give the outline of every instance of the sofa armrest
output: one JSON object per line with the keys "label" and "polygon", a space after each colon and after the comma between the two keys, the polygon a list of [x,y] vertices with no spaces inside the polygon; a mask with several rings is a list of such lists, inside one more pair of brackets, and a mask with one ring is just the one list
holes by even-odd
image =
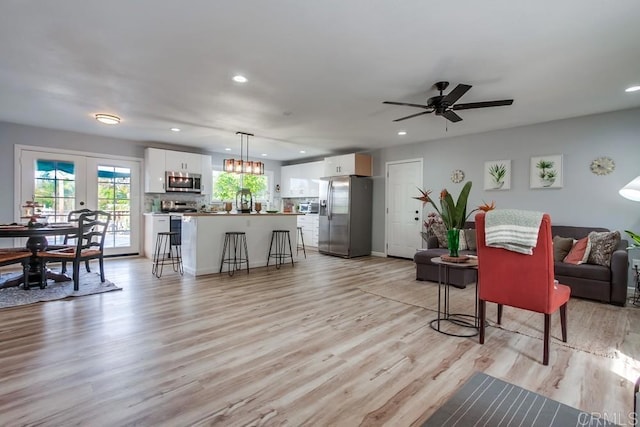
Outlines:
{"label": "sofa armrest", "polygon": [[628,280],[628,253],[626,249],[616,249],[613,253],[611,257],[611,302],[618,305],[624,305],[626,301]]}
{"label": "sofa armrest", "polygon": [[438,240],[436,236],[429,236],[426,241],[427,245],[427,249],[430,249],[439,248]]}

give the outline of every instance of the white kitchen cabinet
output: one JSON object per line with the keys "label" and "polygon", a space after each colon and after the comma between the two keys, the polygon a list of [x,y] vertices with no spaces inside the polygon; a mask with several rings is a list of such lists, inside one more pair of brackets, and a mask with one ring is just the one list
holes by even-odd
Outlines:
{"label": "white kitchen cabinet", "polygon": [[307,214],[298,216],[298,226],[303,228],[302,229],[304,237],[305,246],[316,247],[318,246],[319,217],[317,214],[316,214]]}
{"label": "white kitchen cabinet", "polygon": [[170,232],[170,214],[144,214],[144,253],[147,258],[153,259],[153,255],[155,250],[156,239],[159,232]]}
{"label": "white kitchen cabinet", "polygon": [[306,197],[319,197],[320,178],[324,176],[324,161],[319,161],[315,162],[306,163],[306,177],[308,181],[307,192]]}
{"label": "white kitchen cabinet", "polygon": [[324,158],[324,172],[323,176],[344,176],[348,175],[367,176],[372,176],[372,158],[370,155],[355,153],[343,155]]}
{"label": "white kitchen cabinet", "polygon": [[212,193],[212,186],[213,182],[212,173],[212,159],[210,155],[201,155],[201,175],[202,173],[201,182],[201,195],[211,197]]}
{"label": "white kitchen cabinet", "polygon": [[145,174],[144,187],[146,193],[165,193],[165,173],[166,169],[165,164],[166,157],[165,156],[166,150],[153,148],[145,148]]}
{"label": "white kitchen cabinet", "polygon": [[146,193],[165,193],[165,172],[168,171],[193,173],[202,175],[203,190],[203,194],[210,195],[211,191],[212,175],[211,156],[205,155],[153,148],[145,148],[145,176],[144,187]]}
{"label": "white kitchen cabinet", "polygon": [[166,151],[166,161],[165,166],[167,171],[187,172],[191,173],[202,174],[202,156],[199,154],[174,151]]}
{"label": "white kitchen cabinet", "polygon": [[310,198],[319,196],[319,180],[323,173],[324,169],[324,161],[318,161],[286,166],[281,167],[281,197],[286,198]]}

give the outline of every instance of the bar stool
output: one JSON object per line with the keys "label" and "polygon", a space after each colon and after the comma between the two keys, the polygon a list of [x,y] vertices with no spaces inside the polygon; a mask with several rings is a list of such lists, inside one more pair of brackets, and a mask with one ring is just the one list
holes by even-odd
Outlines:
{"label": "bar stool", "polygon": [[[298,231],[298,235],[302,243],[303,253],[306,260],[306,251],[304,241],[303,231],[301,226],[296,227]],[[299,243],[297,246],[297,253],[298,255],[300,245]]]}
{"label": "bar stool", "polygon": [[[269,262],[272,257],[276,259],[276,269],[279,269],[284,262],[286,258],[290,258],[292,266],[294,266],[294,262],[293,260],[289,230],[273,230],[271,240],[267,262],[267,266],[269,266]],[[288,255],[286,250],[288,242]],[[275,252],[274,249],[274,240],[275,242]]]}
{"label": "bar stool", "polygon": [[245,232],[226,232],[219,273],[222,273],[224,264],[228,264],[228,269],[227,271],[229,276],[233,276],[236,270],[240,270],[243,263],[246,264],[247,275],[249,272],[249,262],[247,245]]}
{"label": "bar stool", "polygon": [[166,264],[171,264],[174,271],[180,273],[178,274],[183,275],[183,267],[181,253],[181,244],[179,232],[159,232],[157,234],[155,250],[153,258],[152,274],[159,278],[161,277],[163,270],[163,266]]}

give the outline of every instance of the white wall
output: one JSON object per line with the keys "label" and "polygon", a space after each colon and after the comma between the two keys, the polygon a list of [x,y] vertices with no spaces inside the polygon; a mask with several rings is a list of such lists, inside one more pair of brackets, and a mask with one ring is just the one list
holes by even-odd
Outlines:
{"label": "white wall", "polygon": [[[475,207],[485,201],[495,201],[498,208],[512,208],[538,210],[549,213],[553,223],[561,225],[598,226],[620,231],[627,239],[624,229],[640,231],[640,204],[620,197],[617,190],[640,174],[640,108],[509,129],[390,148],[374,151],[374,182],[373,251],[384,252],[384,180],[385,162],[405,159],[424,158],[424,188],[433,190],[436,196],[442,188],[447,188],[456,198],[465,181],[472,181],[473,185],[469,200],[469,207]],[[562,189],[529,189],[530,156],[563,154],[564,185]],[[483,175],[484,161],[511,159],[512,170],[511,191],[483,191]],[[609,156],[615,161],[616,167],[613,173],[603,176],[594,175],[589,168],[591,161],[600,156]],[[462,169],[466,180],[456,185],[449,180],[453,169]]]}

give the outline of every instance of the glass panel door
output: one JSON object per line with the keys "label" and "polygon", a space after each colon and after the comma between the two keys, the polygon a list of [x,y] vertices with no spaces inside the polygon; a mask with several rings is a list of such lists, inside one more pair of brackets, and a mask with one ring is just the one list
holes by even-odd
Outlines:
{"label": "glass panel door", "polygon": [[140,207],[140,200],[139,196],[141,185],[140,180],[139,163],[126,160],[87,158],[87,179],[91,184],[87,186],[87,203],[111,214],[111,223],[108,230],[105,242],[105,254],[110,255],[135,254],[139,253]]}
{"label": "glass panel door", "polygon": [[[48,222],[66,222],[69,211],[86,208],[104,210],[112,214],[112,221],[105,245],[105,255],[126,254],[138,254],[140,250],[141,213],[140,200],[141,185],[140,178],[140,162],[117,159],[104,159],[60,153],[52,153],[22,149],[20,153],[20,198],[16,212],[16,216],[20,222],[27,222],[29,218],[21,218],[22,211],[20,207],[27,201],[35,201],[41,205],[41,214],[47,216]],[[52,243],[62,243],[52,237],[48,239]]]}

